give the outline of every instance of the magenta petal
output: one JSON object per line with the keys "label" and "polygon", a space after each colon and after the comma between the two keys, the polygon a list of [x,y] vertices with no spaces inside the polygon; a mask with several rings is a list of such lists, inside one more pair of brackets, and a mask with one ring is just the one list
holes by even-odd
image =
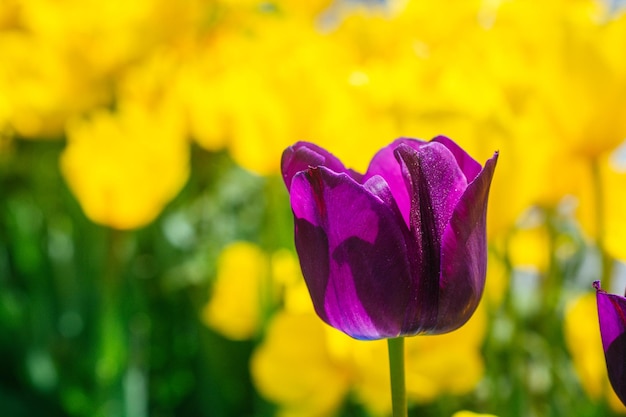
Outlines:
{"label": "magenta petal", "polygon": [[[343,173],[338,174],[322,167],[296,174],[291,185],[292,206],[295,218],[295,241],[303,273],[316,311],[321,318],[332,326],[358,339],[374,339],[398,336],[407,305],[412,300],[409,293],[410,281],[406,242],[408,231],[392,207],[382,198],[373,193],[372,189],[384,188],[384,183],[370,184],[368,189]],[[390,192],[378,190],[384,198]]]}
{"label": "magenta petal", "polygon": [[488,195],[498,156],[497,153],[487,161],[484,168],[468,187],[458,203],[443,236],[442,245],[440,291],[439,289],[439,308],[436,333],[443,333],[451,331],[463,325],[471,316],[475,310],[481,298],[485,283],[487,259],[486,224],[486,216]]}
{"label": "magenta petal", "polygon": [[281,164],[281,169],[284,181],[289,191],[292,179],[297,173],[312,167],[325,166],[336,173],[345,172],[355,179],[359,180],[361,175],[345,167],[339,159],[324,149],[314,144],[306,142],[298,142],[285,150],[282,155]]}
{"label": "magenta petal", "polygon": [[373,176],[366,181],[363,185],[363,187],[374,195],[381,199],[383,203],[391,209],[396,217],[396,219],[401,219],[401,214],[391,191],[386,181],[382,177],[378,176]]}
{"label": "magenta petal", "polygon": [[[467,186],[467,180],[457,164],[454,155],[444,146],[436,142],[430,142],[420,147],[419,152],[403,144],[396,148],[396,154],[408,171],[403,174],[406,182],[409,178],[411,183],[404,186],[411,191],[414,199],[417,185],[420,189],[427,189],[429,201],[427,207],[422,202],[418,208],[412,200],[411,211],[423,209],[431,213],[434,218],[436,228],[434,232],[437,237],[442,235],[456,205]],[[413,165],[419,165],[420,178],[414,178],[417,174]]]}
{"label": "magenta petal", "polygon": [[440,251],[440,235],[437,231],[437,220],[433,209],[434,205],[433,194],[437,191],[432,189],[426,175],[420,153],[402,143],[395,151],[396,156],[401,164],[407,188],[411,197],[411,206],[409,215],[410,233],[410,257],[413,282],[412,290],[415,294],[415,300],[407,309],[402,329],[404,334],[415,334],[423,332],[436,326],[438,306]]}
{"label": "magenta petal", "polygon": [[415,246],[413,250],[412,263],[416,300],[407,313],[407,319],[403,327],[403,332],[413,334],[421,332],[429,332],[438,327],[440,289],[441,246],[443,233],[461,196],[467,187],[465,176],[460,170],[452,153],[442,143],[430,142],[416,150],[404,144],[400,144],[396,149],[396,156],[402,165],[407,188],[411,194],[410,227],[413,242]]}
{"label": "magenta petal", "polygon": [[446,136],[438,136],[431,140],[433,142],[437,142],[442,144],[451,151],[455,158],[459,167],[465,175],[468,183],[474,180],[474,178],[481,172],[481,165],[476,161],[459,146]]}
{"label": "magenta petal", "polygon": [[618,295],[608,294],[599,288],[598,284],[596,293],[599,322],[601,335],[610,383],[621,401],[626,405],[626,298]]}
{"label": "magenta petal", "polygon": [[445,136],[428,142],[402,137],[379,151],[373,159],[365,175],[359,175],[347,169],[333,156],[317,146],[301,142],[286,150],[282,162],[283,176],[289,189],[295,221],[295,241],[302,269],[316,312],[326,323],[356,338],[373,339],[412,335],[420,333],[445,333],[463,325],[474,311],[482,295],[486,271],[486,209],[488,194],[498,155],[486,162],[484,169],[463,150]]}
{"label": "magenta petal", "polygon": [[376,175],[383,177],[388,184],[392,194],[402,214],[405,224],[409,225],[409,215],[411,204],[410,196],[406,184],[401,165],[399,164],[395,155],[395,151],[398,146],[403,144],[417,151],[417,150],[428,142],[415,139],[404,138],[400,138],[378,151],[371,161],[367,171],[363,178],[364,182]]}

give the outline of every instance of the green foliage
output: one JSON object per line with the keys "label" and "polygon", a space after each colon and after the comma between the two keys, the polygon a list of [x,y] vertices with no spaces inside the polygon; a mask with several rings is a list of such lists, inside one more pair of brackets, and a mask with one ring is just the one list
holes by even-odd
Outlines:
{"label": "green foliage", "polygon": [[0,164],[0,409],[3,415],[20,416],[46,415],[51,416],[213,416],[252,415],[261,400],[257,398],[249,379],[247,362],[253,342],[231,342],[213,333],[200,322],[199,313],[208,296],[216,255],[232,239],[261,239],[262,218],[275,214],[265,212],[265,189],[270,181],[256,177],[236,167],[225,154],[212,154],[194,148],[193,167],[195,174],[183,192],[153,224],[141,230],[121,232],[95,225],[86,219],[60,176],[58,164],[62,143],[17,141],[12,156]]}

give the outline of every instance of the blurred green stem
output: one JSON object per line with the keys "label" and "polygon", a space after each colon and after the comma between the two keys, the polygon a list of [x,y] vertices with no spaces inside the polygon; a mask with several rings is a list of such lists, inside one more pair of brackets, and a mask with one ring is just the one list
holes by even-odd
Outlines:
{"label": "blurred green stem", "polygon": [[277,296],[274,272],[276,261],[274,255],[277,250],[286,247],[286,243],[291,240],[282,241],[280,236],[293,236],[291,208],[288,202],[288,194],[281,176],[269,176],[264,179],[264,195],[265,209],[260,242],[265,251],[267,257],[266,268],[260,290],[260,310],[261,324],[259,336],[263,334],[268,323],[278,307],[280,301]]}
{"label": "blurred green stem", "polygon": [[391,390],[393,417],[407,417],[407,406],[405,382],[404,351],[404,338],[402,337],[387,339],[388,343],[389,364],[390,370]]}
{"label": "blurred green stem", "polygon": [[126,296],[122,274],[124,263],[124,258],[121,251],[125,236],[121,231],[110,228],[106,230],[105,253],[102,279],[100,283],[100,300],[101,304],[98,347],[96,370],[100,406],[110,403],[114,405],[113,414],[122,413],[124,397],[123,388],[123,373],[127,365],[127,337],[125,329],[125,318],[124,311]]}
{"label": "blurred green stem", "polygon": [[266,207],[265,209],[261,243],[265,250],[267,261],[265,267],[265,272],[262,276],[259,298],[260,314],[261,319],[259,337],[264,333],[265,329],[273,314],[276,304],[274,293],[273,264],[273,253],[278,246],[276,239],[276,230],[277,220],[276,216],[278,203],[278,187],[282,185],[274,178],[265,178],[264,193]]}

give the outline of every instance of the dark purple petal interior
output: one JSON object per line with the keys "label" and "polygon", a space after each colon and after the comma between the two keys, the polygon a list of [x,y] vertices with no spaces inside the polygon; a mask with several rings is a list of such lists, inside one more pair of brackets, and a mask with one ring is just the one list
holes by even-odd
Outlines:
{"label": "dark purple petal interior", "polygon": [[458,203],[443,236],[441,247],[442,252],[441,261],[441,278],[439,284],[439,309],[436,328],[432,329],[433,334],[444,333],[454,330],[464,324],[471,316],[480,302],[485,283],[487,259],[486,224],[486,215],[489,190],[497,160],[497,153],[487,161],[484,168],[468,187]]}
{"label": "dark purple petal interior", "polygon": [[[427,194],[423,196],[429,200],[420,204],[419,210],[431,213],[435,222],[434,239],[439,241],[449,221],[453,211],[468,185],[464,174],[460,169],[453,154],[444,146],[436,142],[429,142],[416,151],[402,144],[398,149],[403,148],[406,156],[402,158],[404,165],[410,170],[404,174],[405,178],[410,178],[412,186],[407,185],[407,189],[413,188],[412,192],[415,193],[415,187]],[[409,166],[409,159],[413,161],[419,161],[419,179],[413,177],[417,174]],[[410,209],[414,210],[413,200]]]}
{"label": "dark purple petal interior", "polygon": [[[397,336],[410,298],[410,280],[406,242],[408,231],[394,209],[388,206],[384,199],[370,191],[379,187],[384,188],[384,181],[380,180],[369,188],[359,184],[346,174],[336,174],[322,166],[297,174],[292,181],[291,196],[296,226],[296,245],[306,283],[318,315],[329,324],[356,338],[363,339],[372,339]],[[391,192],[378,190],[383,197]]]}
{"label": "dark purple petal interior", "polygon": [[[437,317],[438,305],[440,250],[440,243],[441,235],[438,230],[437,214],[433,207],[440,205],[436,202],[438,191],[432,188],[433,182],[428,176],[431,172],[422,157],[426,144],[418,152],[403,143],[395,149],[395,154],[402,167],[407,189],[411,197],[411,209],[409,213],[411,254],[411,274],[413,278],[413,287],[412,291],[415,295],[415,302],[410,305],[405,314],[402,328],[404,333],[417,333],[435,326]],[[431,158],[427,158],[428,163],[432,163]]]}
{"label": "dark purple petal interior", "polygon": [[614,390],[623,403],[626,405],[626,298],[612,294],[608,294],[598,288],[597,295],[597,303],[600,331],[606,360],[609,379]]}
{"label": "dark purple petal interior", "polygon": [[626,333],[621,333],[618,337],[614,339],[605,352],[609,380],[615,392],[625,406],[626,404]]}

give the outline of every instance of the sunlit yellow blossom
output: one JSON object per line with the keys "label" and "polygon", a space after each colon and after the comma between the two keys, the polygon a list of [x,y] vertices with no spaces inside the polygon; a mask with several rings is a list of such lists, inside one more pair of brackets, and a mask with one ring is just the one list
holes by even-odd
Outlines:
{"label": "sunlit yellow blossom", "polygon": [[[516,190],[510,196],[525,195],[532,204],[555,206],[565,195],[572,194],[580,198],[580,206],[593,205],[593,198],[581,198],[581,187],[590,177],[590,164],[611,150],[626,137],[626,127],[623,107],[618,103],[626,88],[626,63],[616,51],[624,40],[623,18],[600,24],[599,16],[604,12],[597,6],[602,2],[584,1],[573,2],[552,2],[539,9],[530,3],[517,1],[501,3],[494,16],[492,36],[486,38],[486,67],[495,69],[494,73],[507,95],[513,118],[510,123],[514,147],[501,149],[502,154],[509,154],[515,166],[510,177],[513,181],[520,179],[512,188],[507,175],[501,175],[494,180],[494,201],[509,201],[495,197],[498,191],[498,180],[504,180],[509,188]],[[533,147],[528,147],[528,138],[543,138],[533,141]],[[567,166],[567,170],[554,170],[561,166]],[[530,28],[542,26],[541,32]],[[501,174],[507,167],[503,164]]]}
{"label": "sunlit yellow blossom", "polygon": [[[555,125],[557,134],[564,149],[576,154],[585,156],[592,159],[615,148],[626,136],[626,111],[621,104],[626,90],[626,59],[615,60],[614,51],[625,46],[624,32],[609,32],[606,25],[594,24],[589,15],[586,20],[578,19],[571,22],[572,27],[560,53],[559,60],[554,67],[541,73],[542,77],[538,81],[538,93],[540,106],[546,117]],[[611,22],[612,25],[626,24],[626,20]]]}
{"label": "sunlit yellow blossom", "polygon": [[235,340],[245,340],[254,337],[259,329],[261,313],[261,305],[260,300],[263,283],[267,281],[268,275],[268,258],[261,248],[251,243],[243,242],[237,242],[230,245],[222,251],[217,262],[217,275],[213,285],[210,301],[205,307],[202,313],[202,318],[207,325],[229,338]]}
{"label": "sunlit yellow blossom", "polygon": [[[264,341],[253,355],[251,370],[256,386],[265,397],[277,404],[286,415],[318,415],[322,407],[328,415],[337,408],[348,392],[352,392],[355,399],[374,415],[387,415],[391,410],[387,345],[384,340],[366,342],[355,340],[322,323],[309,306],[309,312],[282,311],[271,321]],[[480,350],[486,329],[486,318],[484,308],[480,308],[463,328],[446,335],[432,336],[421,336],[406,338],[406,355],[407,391],[409,400],[413,402],[428,402],[443,394],[459,395],[470,392],[483,376],[484,365]],[[331,387],[323,383],[317,386],[319,371],[309,375],[308,366],[320,370],[341,383],[339,392],[331,396],[329,389],[337,389],[334,381]],[[294,403],[308,395],[309,414]],[[297,372],[292,362],[302,364]]]}
{"label": "sunlit yellow blossom", "polygon": [[19,15],[20,3],[23,1],[17,0],[4,0],[0,9],[0,31],[7,29],[15,28],[19,20]]}
{"label": "sunlit yellow blossom", "polygon": [[[512,176],[516,186],[514,195],[518,192],[527,197],[527,204],[553,208],[563,201],[563,197],[580,194],[582,183],[586,182],[590,174],[589,163],[582,155],[577,155],[567,151],[552,124],[545,119],[545,114],[534,109],[528,111],[524,116],[515,121],[514,147],[511,148],[511,157],[515,160]],[[533,151],[528,149],[527,137],[545,137],[545,140],[539,140],[535,142]],[[555,170],[555,167],[564,167],[568,170]]]}
{"label": "sunlit yellow blossom", "polygon": [[[354,393],[355,401],[361,404],[372,414],[376,416],[390,415],[391,407],[388,351],[386,340],[378,340],[370,342],[364,342],[351,339],[342,335],[347,348],[343,355],[346,364],[352,371],[352,389]],[[409,363],[411,359],[405,351],[405,360]]]}
{"label": "sunlit yellow blossom", "polygon": [[277,7],[284,13],[295,18],[302,19],[306,22],[307,21],[318,19],[321,14],[335,3],[331,0],[312,0],[308,2],[296,2],[289,0],[278,0],[276,3]]}
{"label": "sunlit yellow blossom", "polygon": [[[193,13],[197,11],[197,0],[171,3],[165,0],[137,0],[130,2],[115,0],[104,2],[93,0],[65,0],[61,2],[53,0],[30,0],[22,4],[21,13],[24,26],[34,35],[45,39],[62,55],[73,55],[80,67],[95,74],[110,74],[128,64],[133,60],[144,57],[152,48],[178,34],[194,19]],[[167,19],[168,24],[155,23]]]}
{"label": "sunlit yellow blossom", "polygon": [[21,136],[31,138],[60,137],[67,118],[106,100],[108,96],[102,85],[95,83],[76,63],[60,54],[47,40],[19,32],[0,32],[0,54],[3,58],[3,65],[0,65],[0,124],[6,123]]}
{"label": "sunlit yellow blossom", "polygon": [[188,176],[188,147],[180,119],[175,112],[149,109],[130,103],[123,103],[117,112],[101,110],[95,112],[87,119],[74,120],[67,128],[68,144],[61,157],[61,168],[66,181],[86,214],[92,221],[119,229],[130,229],[144,226],[156,218],[167,203],[180,191]]}
{"label": "sunlit yellow blossom", "polygon": [[[201,50],[181,74],[178,84],[187,100],[193,135],[200,144],[209,149],[228,147],[236,161],[250,170],[261,173],[275,173],[278,167],[275,155],[295,140],[308,140],[324,145],[332,144],[348,165],[363,171],[371,155],[389,138],[399,134],[388,115],[381,114],[380,109],[385,107],[371,101],[363,101],[362,88],[368,81],[368,74],[354,62],[353,46],[341,36],[337,37],[334,31],[319,32],[314,19],[289,20],[282,13],[268,12],[263,19],[264,25],[246,31],[220,30],[210,40],[210,50]],[[388,73],[383,78],[387,84],[398,77]],[[411,69],[394,64],[406,74],[411,74]],[[389,86],[381,85],[380,91],[389,90]],[[400,85],[400,80],[393,85]]]}
{"label": "sunlit yellow blossom", "polygon": [[[617,54],[606,53],[605,43],[612,43],[611,52],[620,49],[615,44],[620,37],[600,28],[595,19],[599,13],[594,2],[555,2],[540,8],[530,3],[514,2],[494,2],[495,7],[488,11],[483,7],[467,11],[464,24],[463,42],[444,42],[437,48],[433,47],[440,38],[421,38],[428,57],[424,63],[430,65],[448,49],[453,52],[462,45],[461,53],[448,55],[449,60],[441,60],[441,72],[432,82],[439,96],[449,90],[457,95],[434,116],[434,121],[448,110],[448,120],[466,120],[470,128],[455,133],[455,139],[471,150],[471,142],[495,145],[504,156],[499,176],[494,179],[489,217],[490,230],[500,232],[510,227],[521,213],[531,204],[557,204],[564,195],[576,193],[581,179],[588,174],[584,159],[610,149],[624,136],[623,117],[614,111],[616,100],[624,82],[622,63],[611,58]],[[568,172],[554,171],[554,167],[567,164]],[[598,67],[587,65],[592,56],[598,60]],[[528,147],[528,138],[545,138],[533,142],[533,147]],[[426,108],[437,109],[436,105],[428,101]],[[465,71],[469,68],[480,68],[478,73]],[[619,121],[606,121],[607,117],[617,117]],[[467,109],[475,101],[476,111]],[[457,122],[449,124],[454,132]],[[540,25],[542,31],[532,30]],[[572,112],[577,114],[572,121]],[[582,88],[571,88],[582,84]]]}
{"label": "sunlit yellow blossom", "polygon": [[594,400],[607,400],[612,409],[626,415],[626,409],[612,389],[609,383],[600,334],[595,293],[588,293],[573,300],[568,304],[565,317],[564,328],[565,339],[573,360],[574,366],[580,382],[587,394]]}
{"label": "sunlit yellow blossom", "polygon": [[171,90],[169,83],[177,74],[182,56],[175,48],[162,48],[156,50],[142,61],[126,69],[116,80],[116,95],[123,101],[130,101],[141,104],[146,107],[155,109],[160,107],[174,114],[182,112],[178,98]]}
{"label": "sunlit yellow blossom", "polygon": [[[567,175],[558,175],[549,182],[557,185],[559,179],[569,179],[571,192],[577,199],[577,216],[586,235],[615,258],[626,259],[624,240],[626,225],[623,214],[626,203],[620,190],[626,183],[626,177],[623,158],[615,160],[610,153],[626,138],[626,119],[621,99],[626,92],[626,58],[614,52],[624,47],[626,31],[626,16],[621,13],[618,17],[600,25],[580,24],[561,65],[568,65],[567,70],[555,68],[549,77],[559,78],[558,83],[546,78],[551,87],[544,90],[549,96],[547,102],[550,106],[548,117],[555,129],[549,135],[555,135],[547,166],[559,166],[567,164]],[[571,88],[574,83],[580,87]],[[540,112],[545,113],[545,108],[541,108]],[[595,62],[591,67],[587,62]]]}
{"label": "sunlit yellow blossom", "polygon": [[548,231],[544,224],[537,224],[529,227],[519,228],[515,231],[509,242],[509,253],[512,265],[517,268],[530,269],[542,273],[546,272],[550,262],[550,252],[552,248],[550,246]]}
{"label": "sunlit yellow blossom", "polygon": [[612,169],[608,169],[603,175],[602,193],[604,200],[602,204],[604,220],[603,243],[605,248],[610,255],[621,260],[626,260],[626,215],[626,195],[619,190],[625,190],[626,184],[626,170],[619,171]]}
{"label": "sunlit yellow blossom", "polygon": [[[443,11],[435,1],[412,2],[392,14],[353,14],[345,16],[338,28],[328,35],[344,47],[355,63],[351,73],[349,95],[358,103],[350,127],[356,126],[359,144],[349,143],[350,134],[342,135],[332,144],[343,161],[348,161],[344,155],[367,153],[369,142],[376,143],[377,137],[415,136],[427,139],[442,134],[451,137],[478,159],[488,158],[496,148],[504,155],[500,175],[495,179],[491,191],[493,203],[489,211],[488,232],[492,235],[501,233],[513,224],[521,213],[534,201],[534,194],[520,192],[523,176],[519,174],[520,168],[528,166],[526,146],[513,142],[510,126],[514,123],[506,92],[494,79],[510,77],[506,74],[496,74],[497,68],[484,67],[491,50],[482,47],[490,37],[479,19],[483,2],[456,2],[455,6]],[[521,155],[517,151],[517,146],[524,147]],[[360,130],[359,125],[367,125],[367,130]]]}
{"label": "sunlit yellow blossom", "polygon": [[[405,364],[407,397],[411,403],[428,403],[443,395],[461,395],[472,391],[476,386],[484,374],[484,363],[480,349],[486,329],[486,318],[484,307],[480,307],[468,323],[458,330],[447,334],[434,336],[419,336],[405,338]],[[352,387],[356,400],[362,404],[374,415],[388,415],[391,411],[389,372],[387,356],[387,344],[385,340],[366,342],[351,339],[342,334],[334,335],[334,343],[330,346],[335,357],[340,358],[352,372]]]}
{"label": "sunlit yellow blossom", "polygon": [[263,315],[273,307],[278,298],[282,293],[284,308],[293,313],[308,313],[313,311],[311,302],[300,271],[299,263],[293,252],[284,248],[270,254],[259,246],[249,242],[239,241],[229,245],[220,253],[217,263],[217,275],[213,284],[210,297],[202,312],[202,319],[207,325],[224,336],[233,340],[250,340],[261,332]]}
{"label": "sunlit yellow blossom", "polygon": [[[38,138],[49,136],[59,138],[68,119],[110,103],[112,90],[125,69],[150,55],[154,50],[187,37],[199,20],[199,0],[172,3],[165,0],[140,0],[129,3],[118,1],[34,0],[30,1],[10,2],[0,13],[0,54],[3,58],[3,64],[0,68],[0,122],[4,117],[15,131],[23,137]],[[157,24],[167,18],[168,24]],[[205,9],[211,8],[210,4],[203,4]]]}
{"label": "sunlit yellow blossom", "polygon": [[283,312],[275,315],[269,328],[264,342],[256,350],[251,361],[251,372],[257,389],[262,395],[280,406],[278,415],[282,417],[324,417],[333,414],[341,404],[349,388],[349,376],[346,369],[329,354],[325,326],[314,313],[294,314]]}
{"label": "sunlit yellow blossom", "polygon": [[508,288],[509,276],[509,272],[506,263],[498,256],[494,250],[490,250],[488,254],[488,261],[487,276],[485,286],[485,290],[483,302],[487,308],[495,308],[501,304]]}
{"label": "sunlit yellow blossom", "polygon": [[589,174],[581,180],[580,191],[577,195],[579,200],[576,214],[586,235],[592,240],[601,245],[611,256],[626,261],[626,218],[624,214],[626,210],[626,197],[622,191],[626,185],[626,165],[624,160],[615,159],[607,155],[597,160],[593,166],[590,162],[588,169]]}
{"label": "sunlit yellow blossom", "polygon": [[[277,173],[279,165],[276,158],[284,148],[298,139],[314,141],[321,144],[328,140],[336,141],[338,137],[344,138],[340,142],[348,140],[364,142],[356,129],[365,119],[350,120],[355,103],[345,93],[349,73],[341,63],[345,60],[340,50],[321,33],[316,30],[313,19],[305,23],[291,21],[275,12],[264,17],[264,27],[240,32],[229,30],[218,31],[207,43],[211,49],[200,49],[196,57],[184,67],[177,84],[186,103],[193,136],[202,146],[210,150],[227,147],[235,160],[243,167],[261,174]],[[334,125],[342,130],[328,128],[332,116]],[[332,62],[332,65],[320,65],[320,62]]]}
{"label": "sunlit yellow blossom", "polygon": [[470,320],[458,330],[438,336],[429,336],[409,338],[406,344],[406,354],[407,390],[409,398],[419,402],[428,402],[443,394],[459,395],[469,392],[474,389],[484,374],[484,363],[480,349],[486,330],[486,315],[484,304],[481,304]]}
{"label": "sunlit yellow blossom", "polygon": [[[224,45],[225,53],[231,55],[236,50],[241,56],[221,58],[219,45],[206,55],[206,62],[196,61],[195,66],[188,67],[181,75],[179,82],[183,97],[187,99],[188,109],[193,137],[205,148],[212,150],[228,146],[235,160],[244,167],[259,173],[268,173],[277,171],[276,155],[294,138],[291,119],[286,102],[280,96],[281,89],[272,88],[264,69],[265,61],[251,57],[252,50],[263,46],[249,40],[228,38]],[[227,59],[228,63],[220,65],[220,59]]]}
{"label": "sunlit yellow blossom", "polygon": [[297,258],[293,252],[284,249],[276,252],[272,255],[271,262],[272,275],[274,282],[282,286],[283,302],[283,308],[290,313],[308,313],[313,312],[313,305],[300,269],[300,265]]}

